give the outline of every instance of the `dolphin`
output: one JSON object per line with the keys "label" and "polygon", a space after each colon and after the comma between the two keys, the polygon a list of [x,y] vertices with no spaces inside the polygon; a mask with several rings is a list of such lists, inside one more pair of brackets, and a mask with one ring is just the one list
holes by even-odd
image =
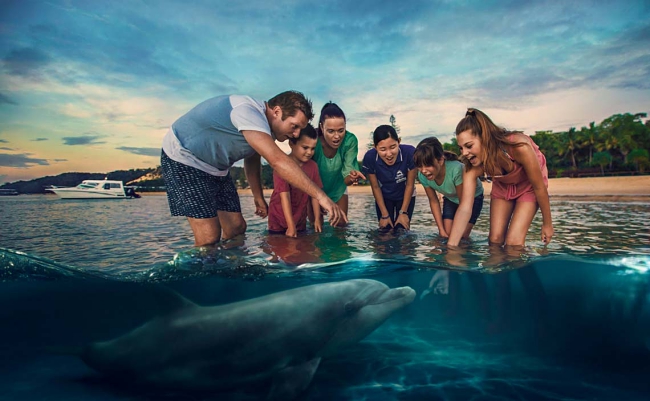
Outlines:
{"label": "dolphin", "polygon": [[154,318],[128,333],[112,340],[90,344],[81,349],[81,358],[90,367],[104,375],[138,384],[177,389],[206,391],[239,388],[244,385],[270,382],[269,399],[292,399],[306,389],[313,377],[322,358],[331,355],[342,347],[358,342],[376,329],[395,312],[413,301],[416,294],[411,287],[390,288],[377,280],[356,279],[305,286],[256,298],[219,306],[199,306],[174,292],[170,311]]}

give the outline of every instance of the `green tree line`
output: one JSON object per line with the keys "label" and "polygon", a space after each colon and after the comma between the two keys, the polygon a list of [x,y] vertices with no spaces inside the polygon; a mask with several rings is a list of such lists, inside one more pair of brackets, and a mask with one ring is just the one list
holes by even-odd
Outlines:
{"label": "green tree line", "polygon": [[578,129],[572,127],[563,132],[537,131],[531,137],[546,156],[550,177],[570,176],[603,175],[607,174],[614,175],[632,172],[644,173],[650,166],[650,119],[644,123],[642,119],[647,117],[647,113],[640,113],[634,114],[627,113],[613,115],[599,124],[591,123]]}
{"label": "green tree line", "polygon": [[[544,131],[536,131],[531,137],[538,146],[546,158],[549,171],[549,177],[603,175],[619,175],[633,173],[643,173],[650,168],[650,120],[643,122],[642,119],[647,117],[647,113],[640,113],[634,114],[626,113],[613,115],[598,124],[592,122],[578,130],[574,127],[562,132]],[[451,142],[443,144],[443,149],[459,154],[459,147],[454,137]]]}

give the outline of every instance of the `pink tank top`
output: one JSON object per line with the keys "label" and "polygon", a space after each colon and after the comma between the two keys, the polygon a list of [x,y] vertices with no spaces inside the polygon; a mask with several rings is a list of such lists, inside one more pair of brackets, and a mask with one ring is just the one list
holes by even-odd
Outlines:
{"label": "pink tank top", "polygon": [[[536,201],[532,185],[522,165],[516,161],[503,149],[502,150],[514,164],[514,169],[506,175],[498,176],[494,176],[492,189],[491,198],[522,201]],[[541,169],[545,186],[548,187],[548,173],[545,157],[531,138],[527,137],[535,152]],[[507,137],[510,141],[514,134]]]}

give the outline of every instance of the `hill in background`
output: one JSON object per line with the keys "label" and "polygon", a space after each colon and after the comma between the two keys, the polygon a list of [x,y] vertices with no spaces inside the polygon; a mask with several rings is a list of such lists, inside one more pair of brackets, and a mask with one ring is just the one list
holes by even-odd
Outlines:
{"label": "hill in background", "polygon": [[89,173],[73,172],[65,173],[55,176],[48,176],[28,181],[19,181],[2,185],[0,189],[14,189],[23,194],[29,194],[46,193],[45,188],[51,185],[69,187],[73,187],[79,184],[84,180],[101,180],[105,179],[122,181],[127,183],[140,178],[148,174],[152,173],[157,169],[141,169],[121,170],[108,173]]}
{"label": "hill in background", "polygon": [[[84,180],[101,180],[105,179],[123,181],[125,185],[136,186],[138,192],[142,192],[165,191],[165,185],[160,166],[155,168],[145,169],[120,170],[107,173],[85,173],[75,172],[65,173],[55,176],[49,176],[27,181],[19,181],[2,185],[0,189],[14,189],[23,194],[31,194],[46,193],[45,188],[52,185],[56,186],[73,187],[79,184]],[[247,188],[248,184],[243,167],[231,167],[230,173],[234,183],[237,188]],[[264,188],[273,188],[273,175],[271,167],[267,164],[262,165],[262,184]]]}

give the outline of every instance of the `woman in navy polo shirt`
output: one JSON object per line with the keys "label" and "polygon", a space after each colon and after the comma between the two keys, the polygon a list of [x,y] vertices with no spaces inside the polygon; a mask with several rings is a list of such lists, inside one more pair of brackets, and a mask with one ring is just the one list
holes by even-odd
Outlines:
{"label": "woman in navy polo shirt", "polygon": [[415,203],[415,181],[417,174],[413,159],[415,148],[409,145],[401,145],[400,140],[394,128],[388,125],[381,125],[375,129],[373,136],[374,148],[368,151],[364,157],[362,171],[368,177],[376,203],[376,210],[380,229],[401,228],[410,229],[410,223]]}

